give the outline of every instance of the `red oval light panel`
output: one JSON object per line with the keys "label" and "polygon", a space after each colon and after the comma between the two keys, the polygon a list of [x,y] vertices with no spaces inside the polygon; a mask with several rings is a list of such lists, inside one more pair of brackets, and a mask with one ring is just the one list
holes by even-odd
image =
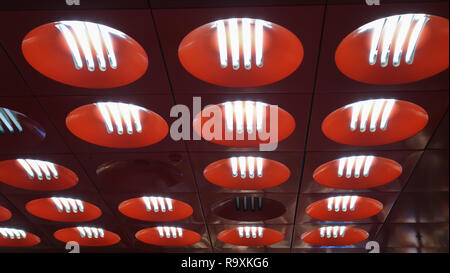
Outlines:
{"label": "red oval light panel", "polygon": [[328,226],[315,229],[311,231],[306,232],[301,235],[301,239],[307,243],[318,246],[343,246],[356,244],[361,242],[367,239],[369,235],[365,230],[357,228],[342,226]]}
{"label": "red oval light panel", "polygon": [[128,217],[144,221],[162,222],[173,221],[184,219],[192,215],[193,211],[192,207],[188,204],[184,202],[170,198],[165,197],[147,196],[130,199],[120,203],[118,208],[120,212]]}
{"label": "red oval light panel", "polygon": [[291,114],[279,107],[261,102],[247,101],[233,101],[207,107],[196,115],[193,121],[193,127],[197,134],[202,136],[206,140],[223,146],[240,147],[256,147],[262,145],[269,145],[277,143],[292,134],[295,128],[295,121]]}
{"label": "red oval light panel", "polygon": [[283,164],[277,161],[260,157],[246,156],[240,156],[219,160],[210,164],[204,169],[203,174],[207,181],[218,186],[231,189],[246,190],[255,190],[269,188],[277,186],[288,180],[290,176],[290,169]]}
{"label": "red oval light panel", "polygon": [[253,247],[271,245],[280,242],[284,237],[282,233],[273,229],[261,227],[249,226],[240,227],[228,229],[223,231],[218,234],[218,239],[223,242],[229,244],[240,246],[246,246]]}
{"label": "red oval light panel", "polygon": [[34,216],[48,220],[62,222],[87,222],[96,219],[101,216],[102,212],[98,207],[88,202],[82,201],[78,199],[58,197],[54,197],[50,198],[42,198],[33,200],[27,203],[25,207],[28,212]]}
{"label": "red oval light panel", "polygon": [[66,118],[66,126],[74,135],[83,140],[96,145],[113,148],[136,148],[148,146],[156,143],[165,138],[168,132],[168,125],[162,117],[155,113],[142,107],[130,104],[115,102],[100,102],[98,103],[85,105],[75,109]]}
{"label": "red oval light panel", "polygon": [[344,196],[337,196],[331,197],[317,201],[309,205],[306,209],[306,213],[313,218],[325,221],[351,221],[369,218],[379,213],[383,208],[383,204],[375,199],[358,196],[350,196],[346,195]]}
{"label": "red oval light panel", "polygon": [[375,187],[383,185],[393,181],[399,177],[402,172],[402,168],[400,164],[390,159],[380,157],[360,155],[362,156],[356,156],[344,157],[326,163],[318,167],[313,173],[313,177],[316,182],[327,187],[341,189],[363,189]]}
{"label": "red oval light panel", "polygon": [[201,240],[201,236],[196,232],[182,228],[178,227],[159,226],[157,227],[148,228],[140,230],[136,233],[135,237],[140,241],[147,244],[161,246],[168,246],[172,247],[179,246],[185,246],[195,244]]}
{"label": "red oval light panel", "polygon": [[392,99],[375,99],[360,101],[347,105],[336,110],[327,116],[322,123],[322,132],[330,139],[338,143],[357,146],[373,146],[394,143],[408,138],[418,133],[425,127],[428,122],[428,114],[423,108],[410,102]]}
{"label": "red oval light panel", "polygon": [[0,161],[0,181],[11,186],[23,189],[37,191],[57,191],[67,189],[75,186],[78,182],[78,176],[72,171],[65,167],[51,162],[32,159],[19,159],[13,160]]}
{"label": "red oval light panel", "polygon": [[335,53],[335,62],[340,71],[348,77],[354,80],[370,84],[384,85],[395,84],[401,84],[418,81],[430,77],[448,69],[449,63],[449,20],[438,16],[423,14],[403,14],[382,18],[371,22],[355,30],[342,40]]}
{"label": "red oval light panel", "polygon": [[10,219],[12,215],[10,211],[6,208],[2,206],[0,206],[0,222],[6,221]]}
{"label": "red oval light panel", "polygon": [[72,241],[76,242],[81,246],[97,246],[99,247],[104,246],[108,246],[116,244],[120,241],[120,237],[116,234],[110,231],[100,228],[92,227],[81,226],[77,227],[65,228],[55,231],[54,236],[56,239],[65,243]]}
{"label": "red oval light panel", "polygon": [[247,18],[231,18],[206,24],[197,28],[184,37],[179,46],[178,53],[181,64],[189,73],[203,81],[220,86],[233,87],[252,87],[270,84],[281,80],[293,73],[301,64],[304,53],[302,43],[293,33],[281,26],[264,20]]}
{"label": "red oval light panel", "polygon": [[62,83],[73,86],[87,88],[112,88],[127,85],[137,80],[146,72],[148,65],[148,59],[145,50],[131,37],[120,31],[104,25],[85,21],[59,21],[42,25],[30,31],[22,41],[22,51],[25,58],[32,67],[47,77]]}
{"label": "red oval light panel", "polygon": [[19,145],[23,147],[33,147],[39,145],[43,141],[46,136],[46,132],[45,131],[40,124],[21,113],[4,107],[0,107],[0,148],[5,149],[9,148]]}
{"label": "red oval light panel", "polygon": [[0,246],[5,247],[30,247],[36,245],[40,243],[40,238],[37,236],[29,232],[20,229],[12,228],[0,227]]}

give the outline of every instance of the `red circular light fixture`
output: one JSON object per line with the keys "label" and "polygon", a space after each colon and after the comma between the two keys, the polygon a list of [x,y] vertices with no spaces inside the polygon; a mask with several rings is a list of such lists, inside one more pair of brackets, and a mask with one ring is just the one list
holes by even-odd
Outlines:
{"label": "red circular light fixture", "polygon": [[78,199],[58,197],[53,197],[51,198],[42,198],[33,200],[27,203],[26,206],[27,211],[33,215],[48,220],[62,222],[87,222],[96,219],[101,216],[102,212],[98,207],[90,203]]}
{"label": "red circular light fixture", "polygon": [[430,77],[448,69],[449,63],[449,20],[438,16],[423,14],[402,14],[379,19],[366,24],[355,30],[342,40],[335,53],[335,62],[340,71],[348,77],[354,80],[370,84],[384,85],[395,84],[402,84],[421,80]]}
{"label": "red circular light fixture", "polygon": [[40,238],[37,236],[33,234],[20,229],[0,227],[0,246],[5,247],[30,247],[36,245],[40,243]]}
{"label": "red circular light fixture", "polygon": [[121,203],[118,208],[120,212],[128,217],[144,221],[162,222],[175,221],[187,218],[192,215],[193,209],[190,205],[184,202],[170,198],[165,197],[147,196],[130,199]]}
{"label": "red circular light fixture", "polygon": [[367,239],[369,235],[365,230],[357,228],[342,226],[328,226],[315,229],[311,231],[306,232],[301,235],[302,240],[309,244],[320,246],[343,246],[356,244],[361,242]]}
{"label": "red circular light fixture", "polygon": [[145,50],[132,38],[120,31],[107,26],[95,23],[82,21],[58,21],[39,26],[28,33],[22,41],[22,51],[25,58],[32,67],[47,77],[62,83],[73,86],[87,88],[112,88],[127,85],[137,80],[146,72],[148,65],[148,59]]}
{"label": "red circular light fixture", "polygon": [[135,236],[138,240],[144,243],[153,245],[162,246],[168,246],[172,247],[179,246],[185,246],[195,244],[201,240],[201,236],[196,232],[182,228],[178,227],[168,226],[159,226],[155,227],[143,229],[137,232]]}
{"label": "red circular light fixture", "polygon": [[43,141],[46,136],[46,132],[45,131],[40,124],[21,113],[4,107],[0,107],[0,148],[9,148],[14,147],[18,145],[27,147],[31,147],[39,145]]}
{"label": "red circular light fixture", "polygon": [[222,218],[235,221],[251,221],[249,222],[263,221],[279,217],[283,215],[286,211],[285,206],[279,201],[262,197],[246,196],[219,201],[212,205],[211,209],[213,213]]}
{"label": "red circular light fixture", "polygon": [[57,191],[67,189],[75,186],[78,182],[78,176],[73,172],[65,167],[51,162],[32,159],[19,159],[13,160],[0,161],[0,181],[11,186],[23,189],[37,191]]}
{"label": "red circular light fixture", "polygon": [[286,138],[293,133],[295,126],[295,121],[291,114],[279,107],[261,102],[247,101],[236,101],[232,102],[224,102],[224,103],[207,107],[196,115],[193,121],[193,127],[197,134],[202,136],[206,140],[223,146],[240,147],[256,147],[262,145],[269,145],[274,144]]}
{"label": "red circular light fixture", "polygon": [[72,241],[76,242],[81,246],[97,246],[99,247],[104,246],[108,246],[116,244],[121,240],[118,235],[110,231],[100,228],[92,227],[81,226],[77,227],[65,228],[59,230],[54,233],[54,236],[56,239],[65,243]]}
{"label": "red circular light fixture", "polygon": [[402,168],[400,164],[390,159],[368,155],[357,156],[343,157],[326,163],[320,166],[314,171],[313,176],[314,180],[320,184],[327,187],[341,189],[363,189],[375,187],[383,185],[393,181],[399,177],[402,172]]}
{"label": "red circular light fixture", "polygon": [[310,216],[317,219],[325,221],[354,221],[372,217],[380,212],[383,208],[383,204],[375,199],[353,195],[353,196],[344,195],[346,196],[337,196],[331,197],[317,201],[309,205],[306,209],[306,213]]}
{"label": "red circular light fixture", "polygon": [[359,146],[372,146],[388,144],[400,141],[408,138],[418,133],[425,127],[428,122],[428,114],[423,108],[410,102],[392,99],[374,99],[355,102],[340,108],[336,110],[327,116],[322,123],[322,131],[328,138],[336,142],[343,144]]}
{"label": "red circular light fixture", "polygon": [[84,105],[72,111],[66,118],[66,125],[71,132],[76,136],[90,143],[101,146],[113,148],[136,148],[148,146],[156,143],[165,138],[168,133],[168,125],[162,117],[155,113],[142,107],[131,104],[116,102],[99,102],[99,103]]}
{"label": "red circular light fixture", "polygon": [[6,221],[10,219],[12,216],[11,212],[6,208],[2,206],[0,206],[0,222]]}
{"label": "red circular light fixture", "polygon": [[241,18],[231,18],[206,24],[197,28],[184,37],[179,46],[178,53],[181,64],[189,73],[203,81],[220,86],[233,87],[252,87],[270,84],[284,79],[296,70],[302,62],[304,54],[302,43],[293,33],[280,25],[259,19]]}
{"label": "red circular light fixture", "polygon": [[240,227],[228,229],[223,231],[218,234],[218,239],[223,242],[229,244],[240,246],[247,246],[251,247],[264,246],[271,245],[280,242],[284,237],[282,233],[273,229],[263,227],[249,226],[240,226]]}
{"label": "red circular light fixture", "polygon": [[274,187],[283,183],[289,179],[290,175],[290,169],[283,164],[277,161],[260,157],[246,156],[241,156],[237,157],[233,157],[216,161],[210,164],[204,169],[203,174],[207,181],[218,186],[231,189],[246,190],[256,190]]}

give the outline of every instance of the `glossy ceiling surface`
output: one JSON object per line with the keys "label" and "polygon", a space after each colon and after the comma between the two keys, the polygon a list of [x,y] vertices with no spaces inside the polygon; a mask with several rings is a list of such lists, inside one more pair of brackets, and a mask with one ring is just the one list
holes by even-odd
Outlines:
{"label": "glossy ceiling surface", "polygon": [[[199,253],[244,252],[318,253],[367,252],[366,243],[376,241],[381,252],[449,252],[449,146],[448,1],[382,1],[380,6],[369,6],[362,0],[181,1],[176,0],[80,1],[80,5],[49,1],[8,1],[0,10],[0,252],[66,252],[65,242],[79,241],[82,252],[191,252]],[[206,139],[204,129],[209,120],[195,115],[203,114],[207,108],[193,110],[193,97],[201,97],[201,105],[223,110],[221,136],[230,133],[242,134],[243,140],[219,141]],[[174,140],[170,129],[178,116],[170,111],[178,103],[190,108],[189,135],[200,133],[204,139]],[[280,139],[274,151],[260,151],[265,126],[277,129]],[[280,121],[275,125],[270,106],[275,106]]]}

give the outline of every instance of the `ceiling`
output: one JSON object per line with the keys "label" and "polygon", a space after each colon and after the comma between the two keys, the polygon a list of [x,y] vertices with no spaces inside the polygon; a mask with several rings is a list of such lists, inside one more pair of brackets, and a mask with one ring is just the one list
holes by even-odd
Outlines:
{"label": "ceiling", "polygon": [[[81,6],[66,6],[64,1],[10,1],[3,3],[0,12],[0,106],[20,112],[38,122],[46,130],[46,137],[37,147],[29,148],[21,143],[0,146],[0,161],[27,157],[54,162],[68,168],[78,175],[79,181],[75,187],[59,192],[39,192],[20,189],[0,183],[0,205],[11,211],[12,217],[0,226],[20,228],[39,236],[41,241],[38,245],[26,248],[0,247],[0,252],[65,252],[64,244],[52,236],[57,230],[77,225],[46,220],[33,216],[24,207],[31,200],[57,195],[81,199],[97,206],[103,212],[100,217],[83,225],[98,226],[115,233],[121,237],[120,243],[105,247],[81,247],[82,252],[286,252],[300,253],[323,252],[366,252],[366,241],[377,241],[382,252],[448,252],[449,216],[449,174],[448,113],[449,79],[448,70],[421,81],[395,85],[371,85],[352,80],[341,73],[334,63],[334,53],[343,37],[366,22],[392,14],[413,12],[426,13],[448,18],[448,1],[382,1],[381,6],[366,6],[362,0],[254,1],[181,1],[173,0],[81,1]],[[277,105],[287,111],[294,117],[296,125],[294,132],[279,144],[275,151],[261,152],[254,148],[235,148],[218,145],[204,140],[174,141],[168,136],[156,144],[141,148],[117,149],[97,146],[75,137],[66,127],[66,115],[78,107],[104,99],[130,102],[158,113],[170,125],[176,118],[170,116],[171,106],[181,103],[191,108],[193,96],[201,96],[202,105],[218,104],[228,100],[258,100]],[[177,51],[181,40],[193,29],[220,18],[244,16],[271,21],[285,27],[300,38],[305,52],[301,66],[288,77],[278,82],[260,87],[242,88],[221,87],[204,82],[190,75],[179,62]],[[22,38],[31,30],[46,23],[73,19],[97,22],[120,30],[134,38],[145,50],[149,56],[148,70],[137,81],[121,87],[102,89],[79,88],[63,84],[45,77],[28,64],[21,51]],[[430,121],[419,133],[403,141],[381,146],[348,146],[331,141],[322,132],[320,124],[329,113],[353,101],[377,97],[390,97],[415,103],[427,111]],[[303,232],[332,223],[311,218],[304,212],[308,205],[337,193],[354,193],[383,202],[383,210],[374,217],[340,224],[365,229],[370,237],[364,242],[344,247],[316,247],[301,240]],[[179,226],[197,232],[202,237],[198,243],[182,247],[161,247],[145,244],[136,239],[135,234],[143,228],[154,227],[159,223],[135,220],[123,215],[118,209],[120,202],[145,195],[167,196],[185,202],[193,208],[193,214],[188,218],[167,224]],[[389,158],[401,164],[404,171],[396,180],[384,186],[362,190],[336,190],[322,186],[313,180],[313,172],[320,165],[341,157],[370,152],[374,155]],[[276,187],[253,191],[230,190],[210,183],[203,176],[204,167],[220,159],[242,155],[254,155],[279,161],[289,168],[291,175],[286,182]],[[222,218],[213,211],[216,202],[243,196],[263,197],[278,201],[285,207],[284,213],[269,220],[248,222]],[[218,240],[218,234],[225,229],[249,224],[259,225],[279,231],[285,236],[280,242],[263,247],[237,247]],[[98,166],[113,161],[129,162],[126,166],[118,169],[107,179],[98,174]]]}

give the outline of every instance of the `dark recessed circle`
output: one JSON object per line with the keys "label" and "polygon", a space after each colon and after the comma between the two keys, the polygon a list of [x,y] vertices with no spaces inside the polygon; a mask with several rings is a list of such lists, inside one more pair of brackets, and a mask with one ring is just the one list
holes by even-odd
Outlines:
{"label": "dark recessed circle", "polygon": [[248,222],[264,221],[282,216],[286,211],[285,207],[280,201],[262,197],[238,197],[216,202],[210,207],[213,213],[222,218],[235,221],[250,221]]}

